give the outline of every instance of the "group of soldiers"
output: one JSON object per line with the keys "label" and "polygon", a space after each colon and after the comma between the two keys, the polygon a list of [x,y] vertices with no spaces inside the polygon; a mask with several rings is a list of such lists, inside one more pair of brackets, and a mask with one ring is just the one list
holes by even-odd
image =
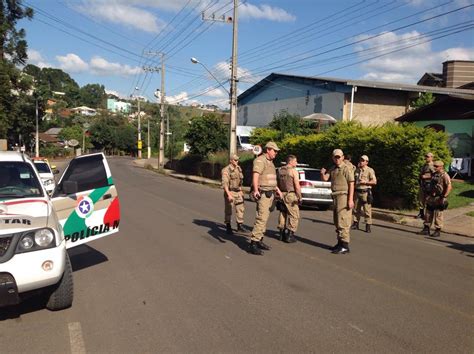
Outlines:
{"label": "group of soldiers", "polygon": [[[257,204],[255,222],[250,236],[249,253],[262,256],[263,251],[270,250],[270,246],[263,241],[267,223],[276,201],[277,207],[280,212],[278,221],[279,239],[287,244],[296,242],[295,234],[297,230],[300,216],[299,212],[302,196],[297,167],[297,158],[294,154],[286,156],[286,164],[277,170],[273,162],[280,150],[276,143],[269,141],[264,148],[264,152],[253,161],[252,178],[250,197]],[[330,181],[333,201],[333,219],[336,230],[337,242],[330,250],[335,254],[350,254],[350,229],[358,230],[363,215],[365,223],[365,232],[371,233],[372,217],[372,203],[373,199],[372,188],[378,183],[374,169],[368,166],[369,160],[368,155],[362,155],[355,167],[349,159],[345,159],[342,149],[335,149],[332,153],[333,166],[328,170],[323,167],[320,171],[322,181]],[[442,211],[446,204],[446,199],[451,189],[449,177],[444,171],[444,164],[440,161],[432,162],[433,155],[429,152],[426,156],[427,163],[422,169],[420,177],[420,202],[422,206],[420,213],[424,213],[424,229],[419,233],[430,235],[430,226],[434,220],[436,230],[431,236],[439,236],[442,225],[443,215]],[[234,206],[237,225],[237,231],[243,231],[244,213],[244,197],[242,189],[243,177],[242,170],[238,163],[239,159],[238,155],[233,155],[228,166],[222,169],[222,184],[224,191],[226,233],[233,234],[231,223],[232,210]]]}
{"label": "group of soldiers", "polygon": [[[424,225],[419,234],[435,237],[439,237],[443,226],[444,212],[448,205],[447,198],[452,189],[451,181],[449,175],[445,170],[443,161],[437,160],[433,162],[434,155],[430,152],[425,155],[425,163],[421,169],[419,177],[420,185],[419,196],[420,210],[418,217],[424,219]],[[431,235],[430,230],[432,224],[434,224],[435,230]]]}
{"label": "group of soldiers", "polygon": [[[253,161],[252,180],[250,198],[256,202],[256,216],[250,239],[249,252],[256,255],[262,255],[264,250],[270,250],[270,246],[263,241],[267,223],[276,198],[278,202],[280,212],[278,221],[279,239],[287,243],[293,243],[297,241],[295,237],[300,218],[299,209],[302,199],[302,195],[297,168],[297,156],[291,155],[286,156],[286,164],[277,170],[273,162],[280,150],[275,142],[268,142],[264,148],[264,152]],[[329,171],[321,168],[321,178],[325,181],[330,181],[334,204],[333,213],[334,224],[336,228],[337,242],[331,251],[336,254],[345,254],[350,252],[349,246],[351,224],[353,229],[358,229],[363,215],[366,223],[365,231],[370,233],[372,221],[372,194],[371,189],[377,182],[374,170],[368,166],[369,159],[367,155],[362,155],[356,168],[349,160],[345,161],[343,152],[339,149],[335,149],[332,154],[334,165]],[[242,188],[243,178],[242,168],[238,165],[239,156],[233,155],[228,166],[222,169],[222,184],[224,191],[226,232],[232,235],[233,231],[231,226],[232,208],[234,207],[238,231],[243,231],[244,199]]]}

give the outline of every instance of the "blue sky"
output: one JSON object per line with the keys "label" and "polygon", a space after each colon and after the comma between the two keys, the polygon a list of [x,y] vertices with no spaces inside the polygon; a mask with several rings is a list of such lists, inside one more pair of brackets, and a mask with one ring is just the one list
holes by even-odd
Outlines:
{"label": "blue sky", "polygon": [[[276,72],[308,76],[320,76],[408,83],[415,83],[426,72],[441,72],[443,60],[474,60],[474,0],[276,0],[270,1],[248,0],[238,3],[238,89],[240,93],[272,72]],[[146,54],[161,52],[165,54],[165,93],[168,101],[185,105],[193,102],[212,103],[228,108],[228,94],[201,65],[191,63],[190,58],[195,57],[208,68],[226,88],[230,74],[229,63],[232,45],[232,25],[228,23],[202,20],[201,12],[208,18],[213,15],[217,18],[232,16],[232,1],[214,0],[29,0],[22,3],[34,9],[35,15],[32,21],[23,20],[18,24],[26,30],[29,49],[29,63],[44,67],[60,68],[71,75],[81,86],[90,83],[103,84],[108,92],[113,92],[125,98],[138,93],[150,100],[161,82],[160,72],[144,72],[143,66],[154,68],[160,65],[159,57]]]}

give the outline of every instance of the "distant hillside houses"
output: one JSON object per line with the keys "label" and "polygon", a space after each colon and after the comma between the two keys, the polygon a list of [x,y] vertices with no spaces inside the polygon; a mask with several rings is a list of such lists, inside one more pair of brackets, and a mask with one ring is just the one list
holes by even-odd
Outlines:
{"label": "distant hillside houses", "polygon": [[131,103],[122,101],[119,101],[115,99],[111,98],[107,99],[107,110],[111,112],[129,114],[131,111]]}
{"label": "distant hillside houses", "polygon": [[72,112],[85,116],[94,116],[98,113],[97,112],[95,109],[85,106],[79,106],[81,107],[76,107],[71,109]]}

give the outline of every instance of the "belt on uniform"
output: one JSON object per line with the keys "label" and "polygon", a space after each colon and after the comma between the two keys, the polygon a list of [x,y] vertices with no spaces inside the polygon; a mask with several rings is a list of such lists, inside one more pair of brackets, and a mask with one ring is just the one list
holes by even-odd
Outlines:
{"label": "belt on uniform", "polygon": [[229,189],[230,191],[235,192],[240,192],[240,188],[233,188]]}
{"label": "belt on uniform", "polygon": [[279,190],[283,193],[297,193],[294,191],[287,191]]}

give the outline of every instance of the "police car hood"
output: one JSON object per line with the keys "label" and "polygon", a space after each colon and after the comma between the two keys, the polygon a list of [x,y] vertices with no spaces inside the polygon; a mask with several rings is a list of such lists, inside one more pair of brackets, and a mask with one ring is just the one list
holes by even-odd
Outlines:
{"label": "police car hood", "polygon": [[51,212],[51,204],[44,198],[31,198],[29,199],[17,199],[4,201],[0,201],[0,235],[4,234],[8,234],[16,232],[22,232],[31,229],[35,229],[48,226],[48,218]]}

